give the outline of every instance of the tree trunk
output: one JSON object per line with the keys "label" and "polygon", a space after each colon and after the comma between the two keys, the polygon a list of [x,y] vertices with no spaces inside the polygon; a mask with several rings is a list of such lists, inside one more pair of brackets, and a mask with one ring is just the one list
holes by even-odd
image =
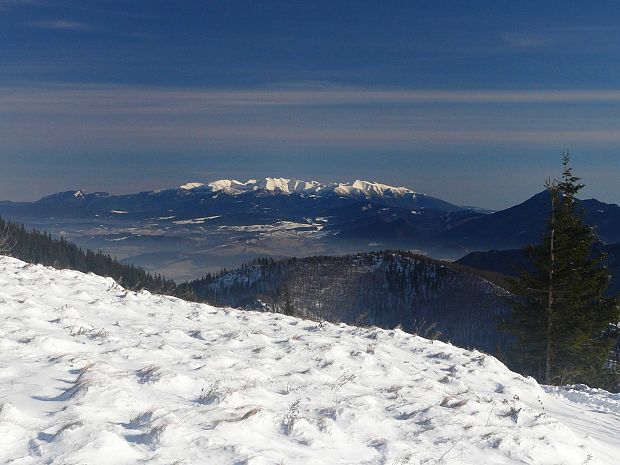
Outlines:
{"label": "tree trunk", "polygon": [[545,384],[551,384],[551,350],[552,346],[551,341],[551,331],[553,319],[552,317],[553,299],[553,286],[555,259],[554,241],[555,237],[555,209],[556,193],[555,186],[552,184],[549,188],[551,199],[550,237],[550,253],[549,276],[547,312],[546,345]]}

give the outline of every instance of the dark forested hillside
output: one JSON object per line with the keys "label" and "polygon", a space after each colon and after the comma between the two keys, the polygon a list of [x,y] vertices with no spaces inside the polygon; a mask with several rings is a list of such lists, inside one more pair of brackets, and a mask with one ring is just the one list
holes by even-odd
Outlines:
{"label": "dark forested hillside", "polygon": [[[457,245],[466,250],[484,250],[495,249],[500,250],[520,248],[528,244],[535,244],[539,242],[546,227],[550,212],[549,192],[543,191],[522,203],[504,210],[496,212],[490,215],[484,215],[458,225],[437,236],[438,240],[442,240],[449,244]],[[595,199],[580,200],[576,199],[577,211],[583,215],[585,223],[595,229],[599,238],[605,242],[614,243],[620,241],[620,206],[601,202]]]}
{"label": "dark forested hillside", "polygon": [[[510,276],[517,277],[524,270],[530,270],[532,265],[523,249],[515,249],[513,250],[497,250],[473,252],[458,260],[456,263],[481,270],[499,273]],[[611,275],[611,279],[608,291],[609,295],[616,295],[620,293],[620,243],[618,244],[605,244],[595,247],[595,252],[602,251],[607,254],[607,264]]]}
{"label": "dark forested hillside", "polygon": [[7,222],[0,218],[0,232],[6,240],[5,250],[0,250],[0,252],[30,263],[45,265],[60,269],[72,269],[84,272],[91,272],[102,276],[111,277],[128,289],[146,289],[152,292],[174,294],[176,290],[176,284],[160,276],[151,274],[138,267],[121,263],[110,256],[103,253],[81,248],[63,238],[53,238],[47,233],[27,229],[23,226],[13,223]]}
{"label": "dark forested hillside", "polygon": [[496,316],[507,308],[507,292],[477,275],[452,267],[447,263],[404,252],[378,252],[334,257],[315,257],[279,260],[259,259],[234,270],[208,276],[187,284],[200,298],[214,304],[241,307],[262,306],[267,309],[302,316],[349,323],[375,325],[389,329],[399,325],[405,330],[427,336],[440,332],[440,338],[462,345],[479,347],[494,352],[505,343],[505,336],[495,329]]}

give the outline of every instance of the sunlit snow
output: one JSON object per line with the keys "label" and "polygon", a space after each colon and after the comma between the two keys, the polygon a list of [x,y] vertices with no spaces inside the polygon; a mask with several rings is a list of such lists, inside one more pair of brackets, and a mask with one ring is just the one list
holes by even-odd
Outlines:
{"label": "sunlit snow", "polygon": [[620,456],[620,396],[581,387],[544,389],[534,381],[513,373],[491,356],[392,330],[360,328],[309,321],[273,314],[214,308],[173,298],[126,291],[110,279],[69,271],[58,271],[0,256],[0,463],[29,464],[428,464],[527,464],[548,465],[617,464]]}

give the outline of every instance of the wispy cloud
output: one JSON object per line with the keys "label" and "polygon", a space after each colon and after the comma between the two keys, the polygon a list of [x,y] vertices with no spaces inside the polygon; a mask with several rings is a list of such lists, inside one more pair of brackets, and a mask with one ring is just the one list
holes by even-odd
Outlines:
{"label": "wispy cloud", "polygon": [[220,89],[157,88],[105,85],[60,85],[23,87],[0,87],[0,116],[5,122],[0,128],[0,153],[10,153],[16,150],[141,150],[168,150],[181,152],[189,150],[257,150],[283,152],[291,149],[376,150],[443,149],[465,145],[471,147],[494,147],[508,144],[521,147],[612,146],[620,143],[620,121],[606,119],[597,105],[620,105],[620,90],[546,90],[532,91],[371,89],[318,86],[306,88]]}
{"label": "wispy cloud", "polygon": [[94,27],[86,23],[76,21],[60,19],[54,20],[45,20],[31,21],[26,24],[32,28],[55,30],[72,31],[82,32],[94,30]]}
{"label": "wispy cloud", "polygon": [[512,90],[439,90],[393,89],[330,86],[326,85],[306,86],[282,85],[278,87],[252,88],[183,88],[107,85],[73,84],[50,84],[26,86],[0,86],[0,102],[3,111],[18,111],[25,103],[27,111],[37,111],[71,109],[76,105],[88,105],[96,104],[99,111],[117,111],[137,113],[183,113],[215,107],[263,107],[292,106],[393,105],[397,106],[419,104],[525,104],[547,103],[551,104],[584,103],[620,103],[620,89],[594,90],[585,89],[539,90],[520,89]]}
{"label": "wispy cloud", "polygon": [[581,49],[585,46],[603,49],[616,43],[620,30],[619,26],[599,25],[588,25],[582,24],[551,27],[529,31],[510,31],[499,33],[498,35],[503,46],[514,51],[546,51],[552,47],[555,51],[569,50],[573,51]]}
{"label": "wispy cloud", "polygon": [[511,47],[521,49],[537,49],[545,47],[553,43],[555,38],[552,35],[540,33],[520,32],[503,32],[499,36],[505,44]]}

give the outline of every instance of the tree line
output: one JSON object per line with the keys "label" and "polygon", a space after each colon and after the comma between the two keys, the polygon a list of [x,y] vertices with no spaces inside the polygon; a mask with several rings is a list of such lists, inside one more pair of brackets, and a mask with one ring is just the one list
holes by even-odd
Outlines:
{"label": "tree line", "polygon": [[[165,278],[159,274],[152,274],[137,266],[122,263],[105,253],[82,248],[62,237],[58,238],[52,237],[49,233],[27,229],[22,225],[10,222],[0,218],[0,253],[31,263],[49,266],[59,269],[71,269],[83,272],[90,272],[103,276],[112,278],[127,289],[134,290],[144,289],[157,293],[177,295],[177,287],[174,282]],[[192,297],[186,293],[183,297]]]}

